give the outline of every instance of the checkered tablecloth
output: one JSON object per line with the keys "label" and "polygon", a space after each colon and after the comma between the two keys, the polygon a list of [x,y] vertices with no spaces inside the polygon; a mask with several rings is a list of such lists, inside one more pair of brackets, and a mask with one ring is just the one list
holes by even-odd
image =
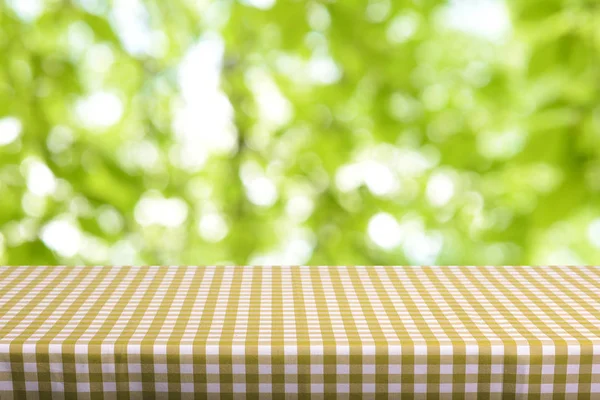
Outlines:
{"label": "checkered tablecloth", "polygon": [[159,398],[341,398],[357,396],[361,398],[600,398],[600,267],[184,267],[0,267],[0,399],[43,398],[64,399]]}

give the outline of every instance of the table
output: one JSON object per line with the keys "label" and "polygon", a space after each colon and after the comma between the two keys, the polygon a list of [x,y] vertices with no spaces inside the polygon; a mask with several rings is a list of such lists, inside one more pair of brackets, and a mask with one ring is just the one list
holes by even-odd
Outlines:
{"label": "table", "polygon": [[150,267],[0,267],[0,399],[51,398],[105,399],[118,398],[473,398],[551,398],[554,392],[562,398],[600,397],[600,267],[410,267],[356,266],[324,267],[286,266],[280,267],[154,266]]}

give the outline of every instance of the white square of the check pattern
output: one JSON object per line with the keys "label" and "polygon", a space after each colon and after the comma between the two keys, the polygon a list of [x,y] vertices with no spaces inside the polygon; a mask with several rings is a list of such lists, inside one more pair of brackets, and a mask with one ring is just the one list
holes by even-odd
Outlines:
{"label": "white square of the check pattern", "polygon": [[[259,354],[258,375],[259,390],[262,392],[260,389],[261,385],[263,385],[262,387],[272,387],[272,378],[273,368],[270,362],[270,356],[260,356]],[[267,392],[272,391],[272,388],[267,390]]]}
{"label": "white square of the check pattern", "polygon": [[155,352],[153,356],[153,379],[155,386],[156,392],[168,392],[169,390],[169,365],[167,362],[167,358],[166,354],[158,354]]}
{"label": "white square of the check pattern", "polygon": [[272,305],[272,297],[270,293],[261,293],[260,314],[260,321],[259,325],[258,338],[260,342],[269,341],[272,337],[272,314],[273,310]]}
{"label": "white square of the check pattern", "polygon": [[134,344],[130,344],[126,346],[127,367],[128,379],[131,382],[136,382],[132,384],[136,387],[139,382],[140,389],[138,390],[131,389],[131,383],[130,386],[130,390],[135,391],[141,391],[142,372],[141,353],[141,346]]}
{"label": "white square of the check pattern", "polygon": [[[36,344],[23,344],[22,347],[23,365],[22,363],[23,368],[24,378],[25,382],[38,382],[38,370],[36,352]],[[29,389],[26,388],[26,390],[31,390]]]}
{"label": "white square of the check pattern", "polygon": [[465,391],[468,393],[477,392],[478,383],[479,379],[479,373],[481,366],[479,363],[479,356],[480,350],[478,345],[472,343],[466,345],[464,349],[465,361],[464,369],[465,377]]}
{"label": "white square of the check pattern", "polygon": [[[101,363],[100,367],[101,371],[104,392],[116,392],[117,389],[116,384],[115,350],[114,345],[108,344],[102,344],[100,347],[100,357]],[[87,372],[89,377],[89,364],[83,364],[86,366],[82,368],[82,373]],[[76,364],[76,372],[77,370],[77,362]]]}
{"label": "white square of the check pattern", "polygon": [[[572,395],[579,394],[579,387],[578,383],[566,383],[560,390],[560,394],[570,394]],[[543,383],[539,385],[539,393],[548,395],[556,393],[558,389],[554,384],[550,383]],[[527,390],[531,390],[535,389],[529,386],[531,385],[523,384],[523,389],[519,392],[519,386],[517,386],[517,392],[520,393],[528,393]],[[550,396],[543,398],[551,398]]]}
{"label": "white square of the check pattern", "polygon": [[593,353],[591,363],[592,364],[591,371],[591,380],[592,384],[596,384],[600,392],[600,344],[593,346],[592,353]]}
{"label": "white square of the check pattern", "polygon": [[12,367],[10,359],[10,344],[0,344],[0,391],[8,391],[12,390]]}
{"label": "white square of the check pattern", "polygon": [[62,353],[63,348],[61,344],[52,344],[52,343],[48,345],[48,357],[50,377],[51,390],[57,393],[64,392],[64,371]]}
{"label": "white square of the check pattern", "polygon": [[579,373],[581,368],[580,364],[581,362],[581,347],[578,345],[574,346],[568,345],[567,350],[568,355],[567,358],[565,387],[565,391],[572,394],[573,390],[578,391],[578,387],[580,375]]}
{"label": "white square of the check pattern", "polygon": [[[541,375],[540,380],[541,385],[540,388],[541,393],[548,393],[547,391],[553,384],[555,378],[556,368],[555,363],[556,359],[555,355],[556,351],[556,346],[552,344],[553,345],[543,345],[541,348],[542,357],[542,361],[541,370],[539,371]],[[570,371],[573,371],[572,367]]]}

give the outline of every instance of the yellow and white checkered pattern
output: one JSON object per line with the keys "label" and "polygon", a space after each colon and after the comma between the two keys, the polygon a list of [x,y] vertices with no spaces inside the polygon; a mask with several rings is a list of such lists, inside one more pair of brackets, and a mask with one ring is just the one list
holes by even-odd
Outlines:
{"label": "yellow and white checkered pattern", "polygon": [[356,394],[363,398],[600,398],[600,267],[246,267],[0,267],[0,399],[50,398],[54,399],[169,398],[343,398]]}

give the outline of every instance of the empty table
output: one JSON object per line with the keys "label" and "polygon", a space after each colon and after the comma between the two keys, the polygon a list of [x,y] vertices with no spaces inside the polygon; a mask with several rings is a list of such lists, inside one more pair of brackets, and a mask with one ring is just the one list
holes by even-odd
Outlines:
{"label": "empty table", "polygon": [[307,267],[303,266],[259,267],[180,266],[176,267],[0,267],[0,398],[104,399],[117,398],[425,398],[503,398],[600,396],[600,267],[394,267],[372,266]]}

